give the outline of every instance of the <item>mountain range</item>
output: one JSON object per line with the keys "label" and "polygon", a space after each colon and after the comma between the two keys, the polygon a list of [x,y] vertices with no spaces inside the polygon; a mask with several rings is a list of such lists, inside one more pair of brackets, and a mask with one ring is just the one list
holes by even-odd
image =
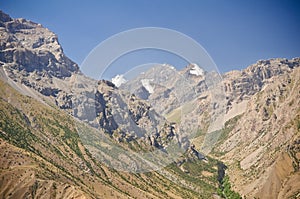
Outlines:
{"label": "mountain range", "polygon": [[5,198],[242,198],[296,198],[300,197],[300,68],[300,58],[287,59],[281,58],[262,60],[240,71],[233,71],[220,75],[214,71],[205,71],[194,62],[179,71],[167,64],[158,65],[132,79],[125,81],[119,77],[112,81],[104,80],[95,80],[84,75],[76,64],[65,55],[56,35],[40,24],[23,19],[14,19],[0,10],[0,101],[1,105],[0,130],[0,197]]}

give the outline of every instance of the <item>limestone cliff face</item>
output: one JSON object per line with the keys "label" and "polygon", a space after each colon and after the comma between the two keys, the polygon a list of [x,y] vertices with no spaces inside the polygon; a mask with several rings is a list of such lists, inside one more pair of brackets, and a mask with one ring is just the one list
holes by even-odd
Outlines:
{"label": "limestone cliff face", "polygon": [[[73,74],[80,73],[78,65],[72,61],[65,55],[56,35],[46,28],[39,24],[23,19],[13,19],[1,11],[0,12],[0,66],[5,72],[7,76],[15,81],[34,89],[46,96],[49,96],[62,98],[67,93],[61,92],[63,89],[55,85],[60,84],[58,80],[63,80],[72,76]],[[61,87],[66,87],[64,83]]]}
{"label": "limestone cliff face", "polygon": [[[7,77],[11,79],[18,85],[25,85],[31,91],[36,91],[41,94],[43,98],[54,103],[60,108],[68,112],[77,118],[88,123],[94,127],[99,128],[112,135],[116,130],[118,133],[117,139],[132,139],[136,137],[143,137],[142,134],[149,134],[145,137],[156,135],[161,129],[158,128],[160,122],[164,120],[144,101],[136,98],[129,93],[118,89],[111,82],[102,80],[98,81],[89,78],[82,74],[77,64],[72,61],[65,55],[56,35],[46,28],[39,24],[23,19],[12,19],[6,14],[0,11],[0,59],[1,69]],[[141,135],[134,135],[139,131]],[[41,97],[35,95],[34,97]]]}
{"label": "limestone cliff face", "polygon": [[266,85],[274,83],[272,78],[280,75],[287,74],[293,71],[293,69],[300,66],[300,58],[295,58],[290,60],[277,58],[275,59],[265,60],[261,60],[254,64],[241,71],[232,71],[224,74],[223,79],[224,88],[228,101],[228,105],[227,110],[231,109],[233,103],[238,103],[244,100],[248,100],[252,96],[263,89]]}
{"label": "limestone cliff face", "polygon": [[[223,153],[222,158],[229,166],[228,172],[237,191],[248,197],[271,198],[283,198],[294,197],[298,194],[300,177],[299,176],[300,150],[299,152],[300,109],[300,95],[299,90],[300,76],[299,59],[288,60],[280,59],[265,61],[251,66],[244,71],[253,76],[253,79],[262,82],[262,89],[252,95],[247,95],[248,99],[245,111],[234,120],[230,120],[225,129],[233,128],[229,132],[225,133],[221,142],[217,145],[216,150]],[[262,67],[260,63],[268,63]]]}
{"label": "limestone cliff face", "polygon": [[0,43],[0,57],[1,65],[5,65],[6,69],[10,71],[12,76],[16,74],[11,71],[16,70],[24,76],[29,76],[35,74],[36,78],[41,78],[46,75],[61,78],[70,77],[73,72],[78,72],[78,65],[65,56],[62,48],[59,43],[56,35],[41,25],[24,19],[12,19],[0,10],[0,32],[1,36]]}
{"label": "limestone cliff face", "polygon": [[[1,186],[0,197],[27,198],[63,198],[67,197],[78,198],[174,198],[195,198],[200,195],[206,198],[212,197],[216,185],[213,178],[208,178],[204,181],[197,175],[191,175],[190,179],[185,179],[174,165],[162,172],[150,172],[146,174],[132,174],[124,172],[119,172],[97,161],[92,149],[87,147],[78,132],[78,126],[88,132],[94,132],[94,127],[101,129],[97,133],[104,133],[112,143],[122,142],[122,147],[133,148],[144,151],[148,149],[163,149],[166,144],[176,136],[176,125],[166,122],[164,118],[156,113],[147,102],[125,91],[120,90],[108,81],[97,81],[84,76],[79,70],[77,65],[65,56],[55,34],[38,24],[22,19],[12,19],[7,15],[0,12],[0,103],[0,139],[1,163],[0,182]],[[101,154],[118,162],[108,144],[104,143],[100,140],[93,140],[98,144],[105,144]],[[198,173],[199,167],[205,172],[211,171],[215,175],[215,169],[206,168],[199,158],[195,158],[196,163],[192,170]],[[132,158],[127,156],[121,156],[126,164]],[[196,183],[197,179],[201,180],[200,184],[210,188],[204,189]],[[193,153],[200,157],[199,153],[193,148]],[[133,139],[138,142],[129,143]]]}

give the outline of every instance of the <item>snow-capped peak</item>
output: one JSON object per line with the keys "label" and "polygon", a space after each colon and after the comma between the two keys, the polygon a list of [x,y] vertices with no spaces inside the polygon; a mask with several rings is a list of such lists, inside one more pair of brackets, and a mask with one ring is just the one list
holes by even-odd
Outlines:
{"label": "snow-capped peak", "polygon": [[116,76],[112,78],[112,83],[117,87],[118,87],[127,82],[127,81],[124,77],[123,75],[116,75]]}
{"label": "snow-capped peak", "polygon": [[190,73],[191,74],[198,76],[203,76],[204,74],[204,70],[198,66],[199,65],[192,63],[194,64],[190,64],[194,67],[189,71]]}
{"label": "snow-capped peak", "polygon": [[154,92],[154,89],[150,84],[151,79],[142,79],[141,81],[144,88],[151,94]]}

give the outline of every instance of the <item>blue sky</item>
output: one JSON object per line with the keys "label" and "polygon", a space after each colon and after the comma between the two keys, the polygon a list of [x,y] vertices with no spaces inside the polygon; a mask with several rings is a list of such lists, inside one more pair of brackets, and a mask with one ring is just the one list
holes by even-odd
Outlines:
{"label": "blue sky", "polygon": [[[98,1],[60,0],[43,1],[39,0],[1,0],[0,9],[15,18],[22,17],[42,24],[57,34],[65,52],[68,56],[80,65],[91,50],[110,36],[129,29],[143,27],[162,27],[176,30],[185,34],[192,38],[202,45],[214,60],[221,72],[244,68],[260,59],[279,57],[290,58],[300,56],[300,1],[254,0],[209,0],[205,1],[199,0],[101,0]],[[172,62],[167,57],[165,61],[160,58],[156,61]]]}

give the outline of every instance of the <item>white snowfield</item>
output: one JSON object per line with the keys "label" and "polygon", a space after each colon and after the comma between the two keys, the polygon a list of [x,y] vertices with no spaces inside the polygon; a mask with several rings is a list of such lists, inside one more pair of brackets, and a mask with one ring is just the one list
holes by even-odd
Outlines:
{"label": "white snowfield", "polygon": [[190,70],[190,74],[192,74],[198,76],[203,76],[204,74],[204,70],[201,68],[196,64],[190,64],[194,67]]}
{"label": "white snowfield", "polygon": [[127,82],[127,81],[124,77],[123,75],[116,75],[116,76],[112,78],[112,83],[117,87],[118,87]]}
{"label": "white snowfield", "polygon": [[152,79],[142,79],[141,81],[143,86],[144,86],[147,91],[151,94],[154,92],[154,88],[150,85],[150,81],[152,81]]}

